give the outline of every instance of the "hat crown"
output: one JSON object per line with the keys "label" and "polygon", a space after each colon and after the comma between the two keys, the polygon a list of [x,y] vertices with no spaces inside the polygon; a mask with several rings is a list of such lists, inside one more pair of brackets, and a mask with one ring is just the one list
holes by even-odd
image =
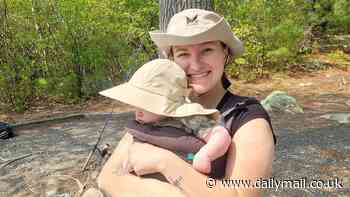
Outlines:
{"label": "hat crown", "polygon": [[165,59],[157,59],[149,62],[145,64],[140,68],[136,71],[128,83],[138,88],[151,93],[166,97],[170,100],[177,101],[182,101],[186,93],[187,85],[187,80],[186,75],[183,69],[175,63],[169,60]]}
{"label": "hat crown", "polygon": [[167,27],[167,33],[175,34],[180,35],[189,36],[203,32],[204,32],[216,25],[223,17],[213,12],[205,10],[197,9],[188,9],[174,15],[169,22],[169,23]]}

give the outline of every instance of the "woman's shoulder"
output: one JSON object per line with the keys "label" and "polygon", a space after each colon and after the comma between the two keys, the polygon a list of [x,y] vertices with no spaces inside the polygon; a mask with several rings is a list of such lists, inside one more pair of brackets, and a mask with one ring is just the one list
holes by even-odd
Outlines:
{"label": "woman's shoulder", "polygon": [[[251,120],[259,118],[265,119],[269,124],[272,130],[273,130],[271,122],[269,115],[257,99],[253,97],[243,96],[237,95],[227,91],[223,98],[221,100],[217,108],[221,113],[226,124],[226,127],[230,129],[232,135],[243,125]],[[275,135],[274,138],[275,140]]]}
{"label": "woman's shoulder", "polygon": [[[218,110],[222,113],[233,108],[248,106],[252,105],[256,105],[262,107],[260,103],[256,98],[252,97],[236,95],[229,91],[227,91],[219,103],[217,107]],[[264,111],[263,107],[262,110]]]}

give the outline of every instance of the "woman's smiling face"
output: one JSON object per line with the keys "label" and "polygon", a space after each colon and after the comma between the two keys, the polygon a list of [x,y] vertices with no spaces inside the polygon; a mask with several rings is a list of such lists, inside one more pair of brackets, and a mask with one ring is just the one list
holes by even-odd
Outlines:
{"label": "woman's smiling face", "polygon": [[225,49],[222,44],[218,41],[211,41],[207,42],[198,44],[188,45],[175,46],[172,48],[174,61],[182,67],[186,73],[189,81],[189,84],[197,94],[202,94],[206,93],[221,84],[221,79],[224,71],[224,67],[226,59],[228,52],[228,48]]}

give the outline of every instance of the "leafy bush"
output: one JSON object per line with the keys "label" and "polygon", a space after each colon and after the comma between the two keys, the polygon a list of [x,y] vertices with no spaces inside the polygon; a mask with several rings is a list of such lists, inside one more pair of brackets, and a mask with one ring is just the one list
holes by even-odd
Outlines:
{"label": "leafy bush", "polygon": [[52,1],[27,1],[16,0],[4,2],[0,4],[1,13],[7,13],[2,15],[1,21],[5,28],[0,28],[0,34],[3,38],[0,44],[0,69],[1,75],[0,80],[1,102],[8,104],[10,109],[16,106],[20,110],[24,110],[34,100],[39,97],[46,99],[51,96],[61,98],[67,102],[73,102],[94,96],[102,89],[107,88],[128,78],[136,69],[139,65],[148,60],[156,53],[156,49],[150,40],[147,32],[155,28],[158,23],[158,6],[156,1],[122,0],[102,0]]}

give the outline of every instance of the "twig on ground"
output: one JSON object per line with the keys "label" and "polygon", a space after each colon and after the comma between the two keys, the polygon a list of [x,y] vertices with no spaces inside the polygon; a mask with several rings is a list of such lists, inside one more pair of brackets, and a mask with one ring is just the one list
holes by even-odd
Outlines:
{"label": "twig on ground", "polygon": [[[31,153],[17,157],[13,159],[5,160],[5,163],[0,166],[0,170],[1,169],[16,161],[32,156],[32,155],[37,153],[41,153],[42,152],[37,152],[35,153]],[[3,159],[2,157],[1,159]]]}

